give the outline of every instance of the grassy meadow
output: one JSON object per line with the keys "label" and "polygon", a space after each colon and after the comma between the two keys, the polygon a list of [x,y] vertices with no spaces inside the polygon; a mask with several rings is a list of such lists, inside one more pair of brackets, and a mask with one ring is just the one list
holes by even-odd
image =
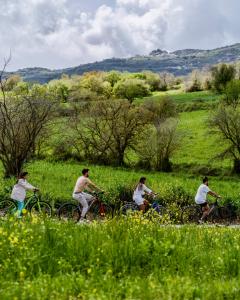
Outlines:
{"label": "grassy meadow", "polygon": [[179,126],[178,126],[182,136],[182,140],[179,149],[175,154],[173,158],[173,163],[180,165],[186,165],[195,168],[203,166],[210,168],[218,168],[219,170],[223,170],[232,166],[232,163],[230,159],[220,159],[216,157],[218,153],[224,150],[224,144],[219,141],[218,137],[210,133],[208,126],[208,122],[209,116],[211,112],[204,110],[197,111],[180,113]]}

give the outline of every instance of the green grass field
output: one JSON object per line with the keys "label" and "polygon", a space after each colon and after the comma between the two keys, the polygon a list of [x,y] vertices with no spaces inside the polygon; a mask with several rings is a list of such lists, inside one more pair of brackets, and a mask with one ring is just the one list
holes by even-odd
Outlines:
{"label": "green grass field", "polygon": [[[172,90],[164,92],[154,92],[153,91],[152,96],[146,98],[149,99],[158,101],[163,97],[168,96],[172,99],[178,104],[193,102],[200,101],[207,102],[211,102],[219,100],[219,95],[209,91],[202,91],[198,92],[186,93],[181,89],[175,89],[177,90]],[[145,98],[141,99],[136,100],[137,103],[141,103],[146,100],[145,99]]]}
{"label": "green grass field", "polygon": [[211,168],[217,168],[221,169],[230,168],[232,164],[231,160],[227,159],[222,160],[217,159],[217,155],[224,150],[224,144],[219,142],[218,137],[210,134],[210,130],[208,126],[208,121],[210,113],[212,112],[204,111],[185,112],[180,114],[179,125],[179,129],[182,136],[182,140],[179,149],[174,156],[173,162],[179,165],[183,164],[199,166],[205,166]]}
{"label": "green grass field", "polygon": [[175,101],[178,103],[196,101],[215,101],[219,99],[219,95],[217,95],[211,92],[207,91],[195,92],[191,93],[187,93],[180,91],[180,92],[177,90],[172,90],[174,91],[162,92],[157,92],[153,94],[153,97],[165,96],[166,95],[170,97]]}
{"label": "green grass field", "polygon": [[240,256],[239,247],[240,231],[235,229],[221,228],[187,227],[178,228],[166,227],[158,227],[154,224],[136,218],[109,221],[104,223],[79,226],[52,221],[44,222],[36,219],[17,222],[12,220],[0,223],[0,292],[2,300],[23,299],[37,299],[41,300],[58,299],[141,299],[145,300],[158,299],[240,299]]}

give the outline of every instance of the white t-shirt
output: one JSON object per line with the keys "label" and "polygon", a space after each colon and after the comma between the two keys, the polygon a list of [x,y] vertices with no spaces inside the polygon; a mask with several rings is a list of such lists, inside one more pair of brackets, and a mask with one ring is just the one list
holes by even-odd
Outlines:
{"label": "white t-shirt", "polygon": [[36,189],[35,187],[28,183],[26,179],[19,179],[17,183],[14,186],[11,195],[11,199],[16,200],[22,202],[25,200],[26,195],[26,191],[28,190],[32,190]]}
{"label": "white t-shirt", "polygon": [[207,200],[207,194],[211,191],[210,189],[207,185],[203,184],[202,183],[198,189],[197,193],[195,197],[195,202],[198,204],[202,204],[206,202]]}
{"label": "white t-shirt", "polygon": [[149,194],[153,192],[143,184],[141,185],[139,184],[135,190],[133,195],[133,199],[142,198],[144,196],[145,192],[149,193]]}

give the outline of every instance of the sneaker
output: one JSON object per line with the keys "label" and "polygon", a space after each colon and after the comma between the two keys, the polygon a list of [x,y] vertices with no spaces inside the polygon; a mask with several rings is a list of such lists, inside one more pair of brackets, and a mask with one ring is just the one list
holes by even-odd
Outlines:
{"label": "sneaker", "polygon": [[200,219],[198,222],[198,224],[204,224],[204,221]]}
{"label": "sneaker", "polygon": [[76,223],[79,225],[91,223],[87,220],[85,219],[81,219]]}

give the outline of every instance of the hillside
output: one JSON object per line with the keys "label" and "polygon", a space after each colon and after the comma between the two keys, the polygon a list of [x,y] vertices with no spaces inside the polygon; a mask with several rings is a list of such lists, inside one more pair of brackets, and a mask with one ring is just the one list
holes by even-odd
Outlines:
{"label": "hillside", "polygon": [[98,62],[80,65],[76,67],[57,70],[52,70],[44,68],[28,68],[19,70],[15,72],[22,76],[25,81],[45,83],[53,79],[57,79],[64,73],[69,75],[78,74],[82,74],[86,72],[98,70],[101,71],[106,71],[115,70],[133,72],[138,72],[144,70],[150,70],[156,72],[169,72],[178,76],[185,75],[196,69],[201,69],[222,62],[232,62],[240,60],[240,43],[237,44],[211,50],[190,49],[180,50],[169,52],[158,49],[153,51],[149,55],[143,56],[137,56],[130,58],[116,58],[108,59]]}

